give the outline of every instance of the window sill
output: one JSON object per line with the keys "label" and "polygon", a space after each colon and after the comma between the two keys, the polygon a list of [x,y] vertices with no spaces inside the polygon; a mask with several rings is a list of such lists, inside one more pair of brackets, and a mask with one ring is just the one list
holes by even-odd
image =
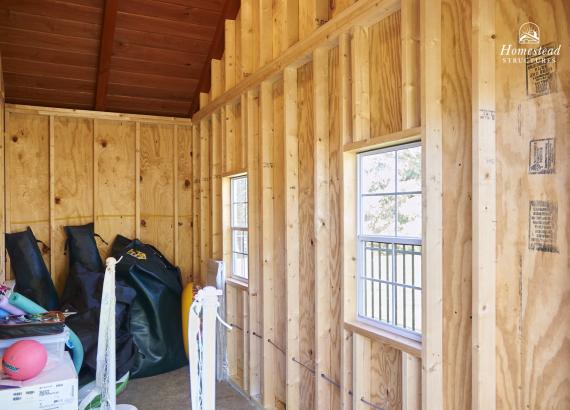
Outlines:
{"label": "window sill", "polygon": [[353,332],[390,346],[419,358],[421,358],[422,348],[422,343],[406,337],[368,324],[357,320],[351,320],[349,321],[345,321],[344,326],[345,330]]}
{"label": "window sill", "polygon": [[231,278],[226,279],[226,284],[241,290],[246,291],[248,290],[248,283],[246,280],[240,279],[233,277],[229,277]]}

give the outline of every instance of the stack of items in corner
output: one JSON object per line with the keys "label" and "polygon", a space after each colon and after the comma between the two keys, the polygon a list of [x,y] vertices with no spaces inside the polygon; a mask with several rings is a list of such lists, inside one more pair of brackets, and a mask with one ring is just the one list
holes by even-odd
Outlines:
{"label": "stack of items in corner", "polygon": [[[183,366],[187,363],[182,341],[181,304],[182,287],[180,270],[174,266],[155,248],[139,241],[117,236],[112,246],[111,256],[121,261],[116,265],[116,333],[117,381],[130,372],[130,377],[145,377],[173,370]],[[87,225],[66,227],[67,241],[66,247],[69,257],[69,273],[66,285],[60,302],[51,278],[31,229],[17,233],[6,234],[6,245],[16,283],[15,290],[48,310],[60,309],[73,314],[66,315],[66,325],[78,335],[85,352],[85,357],[80,374],[81,385],[95,377],[100,307],[105,268],[98,251],[93,223]]]}
{"label": "stack of items in corner", "polygon": [[[60,312],[49,312],[37,314],[17,314],[0,317],[0,356],[2,356],[2,366],[0,370],[0,408],[15,410],[23,410],[35,408],[47,408],[61,410],[73,410],[77,408],[77,375],[72,361],[69,355],[65,350],[65,345],[69,335],[65,325],[64,315]],[[25,360],[24,356],[35,354],[40,360]],[[4,302],[3,307],[11,311],[19,309]],[[0,292],[4,298],[12,289],[2,288]],[[30,350],[21,350],[17,358],[17,348]]]}

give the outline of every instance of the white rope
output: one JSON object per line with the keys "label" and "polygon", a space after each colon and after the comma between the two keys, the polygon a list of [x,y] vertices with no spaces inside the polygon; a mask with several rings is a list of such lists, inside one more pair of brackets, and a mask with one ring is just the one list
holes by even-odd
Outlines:
{"label": "white rope", "polygon": [[97,364],[95,386],[79,404],[79,410],[84,410],[99,394],[101,403],[99,408],[102,410],[132,409],[136,410],[136,408],[130,405],[116,405],[116,363],[115,330],[115,309],[116,305],[115,284],[115,266],[121,261],[122,257],[118,261],[114,258],[109,258],[105,261],[107,266],[105,272],[102,295],[98,339]]}
{"label": "white rope", "polygon": [[218,299],[222,292],[213,287],[209,286],[198,292],[190,308],[188,323],[189,360],[191,404],[193,410],[215,410],[216,362],[216,320],[220,321],[223,325],[231,329],[231,327],[221,319],[217,312],[219,304]]}

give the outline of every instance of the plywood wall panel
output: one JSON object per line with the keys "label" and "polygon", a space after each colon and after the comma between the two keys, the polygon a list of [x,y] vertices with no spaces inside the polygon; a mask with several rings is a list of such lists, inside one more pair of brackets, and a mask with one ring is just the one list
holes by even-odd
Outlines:
{"label": "plywood wall panel", "polygon": [[[566,1],[528,1],[498,0],[497,5],[497,44],[512,44],[518,47],[518,29],[523,22],[532,21],[540,26],[541,45],[551,43],[563,45],[551,78],[547,80],[543,95],[533,96],[527,94],[527,85],[532,91],[533,81],[527,82],[527,68],[525,63],[508,63],[497,57],[496,66],[497,129],[497,296],[497,409],[561,409],[570,407],[570,382],[567,376],[570,365],[570,339],[569,304],[570,286],[568,248],[570,240],[569,200],[570,174],[567,164],[570,157],[570,146],[567,135],[570,124],[570,62],[568,55],[570,10]],[[540,156],[534,156],[534,144],[541,144],[545,152],[551,149],[554,155],[548,172],[536,173],[536,167],[531,167]],[[553,234],[549,246],[534,246],[536,211],[541,205],[545,234]]]}
{"label": "plywood wall panel", "polygon": [[[472,284],[471,253],[472,239],[471,224],[472,192],[471,185],[472,171],[471,132],[472,134],[471,107],[471,27],[460,23],[460,21],[471,21],[471,1],[446,0],[442,1],[442,23],[445,34],[442,38],[442,59],[443,75],[446,80],[446,85],[443,90],[443,106],[446,113],[443,122],[444,163],[443,168],[444,191],[443,196],[443,210],[445,217],[443,234],[445,243],[443,258],[444,274],[444,309],[444,407],[449,410],[461,408],[467,410],[471,408],[471,320]],[[458,43],[464,45],[459,49],[453,46]]]}
{"label": "plywood wall panel", "polygon": [[[95,179],[95,231],[99,234],[109,243],[119,234],[129,238],[135,237],[135,203],[136,199],[135,186],[135,148],[136,124],[131,122],[110,120],[95,120],[95,139],[94,143]],[[110,247],[99,240],[99,247],[102,257],[107,256]]]}
{"label": "plywood wall panel", "polygon": [[93,221],[93,119],[54,117],[54,151],[53,155],[54,165],[54,224],[51,228],[53,231],[52,258],[54,258],[52,265],[56,288],[61,292],[65,284],[68,270],[68,258],[65,252],[65,238],[64,225],[81,225]]}
{"label": "plywood wall panel", "polygon": [[[5,141],[6,157],[5,172],[6,184],[6,232],[19,232],[25,230],[28,226],[33,230],[35,237],[50,246],[50,206],[49,139],[49,117],[37,115],[7,112]],[[50,266],[50,251],[40,245],[44,259],[48,267]]]}
{"label": "plywood wall panel", "polygon": [[[315,322],[314,290],[315,284],[314,271],[315,261],[314,200],[314,169],[313,100],[313,77],[312,64],[308,64],[298,69],[298,97],[299,139],[299,220],[300,254],[299,258],[300,268],[299,284],[300,304],[299,310],[300,316],[300,335],[299,360],[310,368],[314,368]],[[301,370],[301,403],[309,408],[313,407],[314,393],[314,375],[303,366]]]}
{"label": "plywood wall panel", "polygon": [[141,240],[157,247],[172,262],[174,258],[174,169],[173,157],[174,153],[174,125],[166,125],[148,124],[142,123],[141,128],[141,150],[140,169],[141,203]]}
{"label": "plywood wall panel", "polygon": [[402,129],[401,115],[402,85],[400,24],[401,14],[399,11],[369,28],[370,66],[370,115],[371,137],[397,132]]}
{"label": "plywood wall panel", "polygon": [[177,164],[178,168],[177,176],[178,206],[178,265],[181,270],[183,280],[188,281],[192,280],[193,247],[193,228],[192,224],[193,212],[192,183],[192,160],[191,156],[192,146],[192,131],[191,126],[178,126],[177,137],[177,150],[178,160]]}
{"label": "plywood wall panel", "polygon": [[[140,227],[138,220],[141,208],[143,216],[142,239],[156,246],[172,260],[174,255],[174,197],[179,198],[178,210],[184,225],[178,227],[180,240],[191,246],[191,224],[187,217],[191,212],[187,208],[188,187],[186,181],[192,160],[189,145],[189,121],[95,112],[9,105],[6,114],[6,184],[4,192],[6,198],[7,232],[21,231],[30,226],[38,239],[46,243],[41,249],[59,292],[64,288],[68,269],[68,259],[65,253],[65,239],[64,226],[95,222],[95,231],[110,243],[118,233],[131,238],[136,236]],[[180,147],[174,145],[174,123],[180,123]],[[104,259],[110,247],[97,239],[100,252]],[[184,274],[188,277],[191,272],[188,262],[182,258]],[[175,173],[179,175],[180,184],[175,184]],[[143,182],[137,181],[140,167]]]}
{"label": "plywood wall panel", "polygon": [[372,403],[381,407],[386,410],[398,410],[402,408],[401,359],[402,352],[376,341],[372,341],[370,351],[370,397],[368,400]]}

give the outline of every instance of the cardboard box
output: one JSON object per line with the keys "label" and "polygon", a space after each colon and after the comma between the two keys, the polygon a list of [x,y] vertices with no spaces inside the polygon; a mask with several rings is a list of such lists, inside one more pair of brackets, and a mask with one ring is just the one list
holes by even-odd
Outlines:
{"label": "cardboard box", "polygon": [[35,378],[22,382],[7,380],[3,374],[0,380],[0,409],[19,410],[78,410],[78,381],[76,372],[72,361],[67,351],[61,360],[49,362],[43,372]]}

